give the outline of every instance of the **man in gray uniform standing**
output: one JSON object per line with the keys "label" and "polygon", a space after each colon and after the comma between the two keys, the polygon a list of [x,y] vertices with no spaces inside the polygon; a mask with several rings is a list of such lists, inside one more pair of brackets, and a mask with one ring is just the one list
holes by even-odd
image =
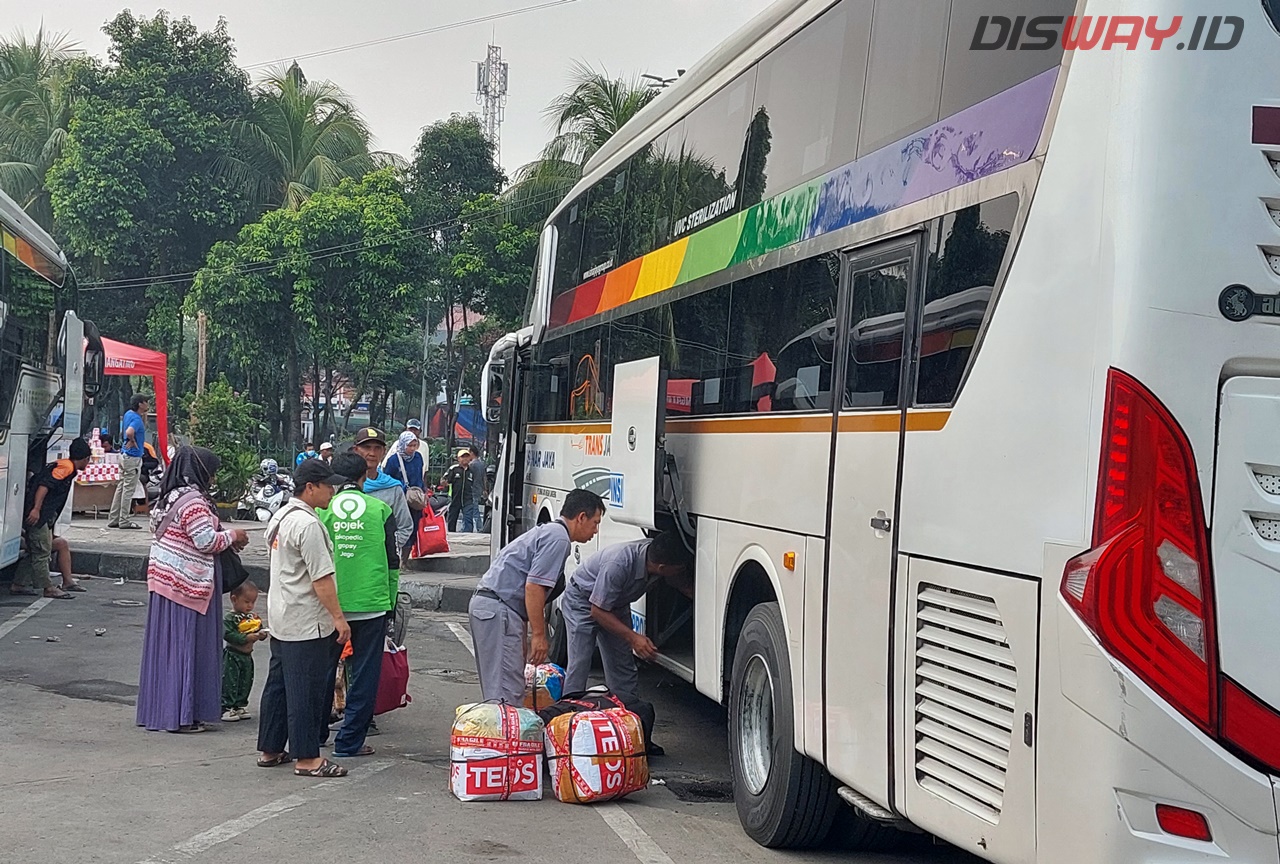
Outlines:
{"label": "man in gray uniform standing", "polygon": [[563,693],[577,693],[586,689],[595,647],[600,647],[606,686],[625,703],[638,697],[638,671],[636,656],[650,661],[657,655],[657,648],[649,638],[632,630],[630,605],[644,595],[660,578],[689,598],[693,599],[693,582],[689,575],[690,556],[680,536],[675,531],[667,531],[654,538],[613,545],[598,552],[583,562],[570,579],[562,603],[568,646],[568,665]]}
{"label": "man in gray uniform standing", "polygon": [[[479,584],[469,606],[471,632],[483,699],[522,703],[525,689],[524,667],[527,661],[534,664],[545,662],[548,651],[544,608],[549,591],[556,586],[573,543],[587,543],[596,535],[605,507],[599,495],[577,488],[566,495],[560,518],[523,534],[501,550]],[[526,631],[532,631],[531,643],[526,655]]]}

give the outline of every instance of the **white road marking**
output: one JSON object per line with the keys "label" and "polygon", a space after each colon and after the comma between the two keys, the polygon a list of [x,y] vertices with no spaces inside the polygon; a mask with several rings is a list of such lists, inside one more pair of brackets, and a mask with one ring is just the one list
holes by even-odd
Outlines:
{"label": "white road marking", "polygon": [[641,864],[675,864],[672,860],[621,806],[615,803],[598,804],[594,809],[632,852]]}
{"label": "white road marking", "polygon": [[0,638],[4,637],[53,601],[52,597],[41,597],[33,602],[0,626]]}
{"label": "white road marking", "polygon": [[[341,788],[372,776],[392,766],[391,762],[383,761],[374,763],[352,770],[347,777],[330,779],[316,784],[301,792],[289,795],[250,811],[242,816],[225,822],[175,845],[168,852],[143,860],[138,864],[175,864],[192,859],[217,845],[237,837],[263,823],[321,797],[329,790]],[[286,766],[284,770],[292,770]]]}
{"label": "white road marking", "polygon": [[475,652],[469,632],[460,624],[456,622],[448,622],[447,626],[455,636],[474,658]]}

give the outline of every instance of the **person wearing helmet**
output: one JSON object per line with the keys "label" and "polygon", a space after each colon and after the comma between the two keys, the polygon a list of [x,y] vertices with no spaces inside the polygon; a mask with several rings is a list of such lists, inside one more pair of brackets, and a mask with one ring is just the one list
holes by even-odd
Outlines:
{"label": "person wearing helmet", "polygon": [[267,458],[260,463],[260,470],[264,477],[270,477],[278,474],[279,469],[278,464],[275,459]]}

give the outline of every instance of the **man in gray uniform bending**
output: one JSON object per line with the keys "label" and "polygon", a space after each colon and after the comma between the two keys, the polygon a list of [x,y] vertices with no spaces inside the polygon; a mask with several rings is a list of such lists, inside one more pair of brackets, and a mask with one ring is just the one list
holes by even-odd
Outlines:
{"label": "man in gray uniform bending", "polygon": [[[599,495],[577,488],[567,494],[559,519],[524,533],[501,550],[479,584],[469,606],[471,632],[483,699],[522,703],[525,689],[524,667],[527,661],[534,664],[545,662],[549,647],[546,633],[545,606],[548,593],[557,583],[573,543],[587,543],[596,535],[605,507]],[[531,645],[526,656],[526,630],[532,631]]]}
{"label": "man in gray uniform bending", "polygon": [[613,545],[598,552],[583,562],[570,579],[562,603],[568,646],[568,667],[564,684],[565,694],[585,691],[593,657],[593,649],[598,645],[602,659],[606,686],[624,702],[638,697],[638,669],[635,656],[651,661],[658,650],[650,639],[632,630],[630,605],[644,595],[658,580],[663,579],[687,597],[693,599],[693,583],[689,576],[690,557],[678,533],[669,530],[655,538]]}

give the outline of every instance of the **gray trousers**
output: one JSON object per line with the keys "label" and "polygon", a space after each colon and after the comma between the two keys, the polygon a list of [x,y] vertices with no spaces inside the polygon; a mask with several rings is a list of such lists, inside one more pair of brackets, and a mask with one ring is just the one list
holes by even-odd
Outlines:
{"label": "gray trousers", "polygon": [[113,526],[129,523],[132,519],[132,507],[133,495],[137,487],[142,465],[141,457],[121,456],[121,477],[115,492],[110,510],[108,525]]}
{"label": "gray trousers", "polygon": [[[638,667],[637,660],[630,647],[625,641],[604,630],[591,616],[590,600],[574,597],[567,592],[561,604],[566,630],[568,654],[568,666],[564,683],[564,693],[577,693],[586,689],[592,664],[594,649],[598,647],[601,655],[606,686],[624,702],[638,697]],[[630,628],[630,607],[612,612]]]}
{"label": "gray trousers", "polygon": [[527,624],[516,612],[499,600],[477,594],[472,597],[469,606],[470,628],[483,700],[503,700],[518,705],[523,703],[525,688],[525,649]]}

